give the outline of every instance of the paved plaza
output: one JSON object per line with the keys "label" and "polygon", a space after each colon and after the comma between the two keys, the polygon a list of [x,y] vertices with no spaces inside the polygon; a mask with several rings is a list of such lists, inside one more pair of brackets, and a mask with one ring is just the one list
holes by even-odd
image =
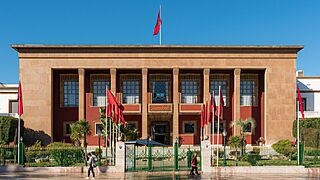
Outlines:
{"label": "paved plaza", "polygon": [[[174,173],[166,172],[168,173],[149,173],[141,172],[139,173],[121,173],[99,174],[97,175],[96,179],[125,179],[152,180],[157,179],[166,180],[175,179],[173,180],[184,179],[222,179],[220,180],[229,179],[227,180],[234,179],[243,179],[248,180],[253,179],[251,180],[262,179],[279,179],[283,180],[290,179],[297,179],[295,180],[304,179],[319,179],[320,175],[291,174],[247,174],[227,175],[205,174],[198,176],[189,176],[186,172]],[[8,173],[0,174],[0,179],[18,179],[27,180],[32,179],[43,180],[47,179],[58,180],[69,179],[67,180],[80,179],[86,179],[86,173],[81,174],[81,173],[68,174],[40,173],[27,173],[21,172],[19,173]]]}

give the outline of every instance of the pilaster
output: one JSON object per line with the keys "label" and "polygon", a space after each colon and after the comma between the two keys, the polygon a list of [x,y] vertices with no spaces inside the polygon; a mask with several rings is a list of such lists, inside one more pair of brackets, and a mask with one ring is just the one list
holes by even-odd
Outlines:
{"label": "pilaster", "polygon": [[[234,69],[234,100],[233,109],[234,107],[233,121],[240,119],[240,81],[241,69],[237,68],[238,69]],[[239,135],[240,131],[238,130],[236,126],[234,126],[233,129],[233,135]]]}
{"label": "pilaster", "polygon": [[142,71],[142,105],[141,103],[142,111],[142,128],[141,132],[142,134],[142,138],[144,139],[148,137],[148,103],[148,98],[147,94],[148,94],[147,90],[148,82],[148,70],[147,68],[143,68]]}
{"label": "pilaster", "polygon": [[78,120],[86,119],[85,118],[85,70],[83,69],[78,69],[78,76],[79,80],[78,78],[79,84],[78,82],[79,87],[78,90],[79,92],[78,91],[79,96],[77,97],[79,97],[78,106]]}
{"label": "pilaster", "polygon": [[176,140],[176,139],[179,135],[179,70],[178,68],[174,68],[173,71],[173,138],[173,144]]}

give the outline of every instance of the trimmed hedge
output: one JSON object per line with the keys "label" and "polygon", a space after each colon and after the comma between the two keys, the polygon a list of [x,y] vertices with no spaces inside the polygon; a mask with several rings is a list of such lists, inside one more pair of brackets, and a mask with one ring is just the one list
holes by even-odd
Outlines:
{"label": "trimmed hedge", "polygon": [[[320,146],[320,118],[308,118],[310,119],[306,119],[300,120],[300,129],[302,140],[303,141],[306,147],[319,148]],[[293,124],[293,132],[292,132],[294,137],[298,137],[296,136],[297,130],[297,121],[295,120]]]}
{"label": "trimmed hedge", "polygon": [[[7,144],[9,143],[17,140],[17,135],[18,119],[13,117],[1,116],[0,119],[0,144]],[[21,131],[21,136],[23,135],[24,131],[24,122],[21,118],[21,125],[20,123]]]}
{"label": "trimmed hedge", "polygon": [[288,158],[293,154],[296,149],[297,148],[292,148],[292,144],[291,141],[287,140],[281,140],[276,143],[272,145],[272,148],[278,153]]}
{"label": "trimmed hedge", "polygon": [[52,143],[47,146],[47,153],[49,154],[50,158],[54,159],[56,163],[60,166],[71,166],[76,164],[77,163],[84,163],[85,158],[84,157],[84,153],[81,147],[77,147],[72,144],[67,143],[55,142],[56,143]]}

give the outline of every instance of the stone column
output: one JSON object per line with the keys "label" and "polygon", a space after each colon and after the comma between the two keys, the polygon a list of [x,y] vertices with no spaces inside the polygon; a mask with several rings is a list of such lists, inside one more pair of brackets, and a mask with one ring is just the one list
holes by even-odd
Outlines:
{"label": "stone column", "polygon": [[115,169],[116,171],[114,172],[120,172],[124,173],[125,171],[125,159],[126,161],[125,152],[125,143],[120,141],[119,140],[116,144],[116,156]]}
{"label": "stone column", "polygon": [[78,82],[79,87],[78,90],[79,95],[78,98],[79,96],[78,109],[78,119],[80,120],[85,119],[85,70],[83,69],[78,69],[78,74],[79,80],[78,78],[79,84]]}
{"label": "stone column", "polygon": [[[234,98],[234,105],[233,103],[234,112],[233,121],[240,119],[240,81],[241,69],[238,68],[234,70],[234,94],[233,92]],[[235,125],[233,128],[233,135],[239,135],[240,133],[240,132]]]}
{"label": "stone column", "polygon": [[148,83],[148,70],[147,68],[143,68],[142,71],[142,102],[141,106],[142,112],[142,129],[141,131],[142,135],[142,139],[144,139],[148,138],[148,89],[147,91]]}
{"label": "stone column", "polygon": [[116,96],[116,69],[110,69],[110,73],[111,87],[110,89],[112,93]]}
{"label": "stone column", "polygon": [[[210,83],[209,80],[210,82],[210,69],[206,68],[204,69],[203,70],[203,103],[205,104],[207,100],[208,102],[210,95],[209,97],[210,93],[209,95],[210,88],[209,90]],[[208,125],[203,128],[204,140],[205,138],[205,140],[209,138],[209,136],[210,130],[209,125]]]}
{"label": "stone column", "polygon": [[174,68],[173,71],[173,131],[172,129],[173,135],[173,144],[176,140],[176,139],[179,135],[179,70],[178,68]]}

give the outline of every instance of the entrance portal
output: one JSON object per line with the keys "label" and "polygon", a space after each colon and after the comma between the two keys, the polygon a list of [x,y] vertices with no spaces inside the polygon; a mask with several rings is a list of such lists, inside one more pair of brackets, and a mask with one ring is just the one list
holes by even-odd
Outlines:
{"label": "entrance portal", "polygon": [[168,121],[155,121],[157,122],[152,122],[151,129],[151,135],[152,139],[160,143],[169,145],[170,143],[170,126]]}

